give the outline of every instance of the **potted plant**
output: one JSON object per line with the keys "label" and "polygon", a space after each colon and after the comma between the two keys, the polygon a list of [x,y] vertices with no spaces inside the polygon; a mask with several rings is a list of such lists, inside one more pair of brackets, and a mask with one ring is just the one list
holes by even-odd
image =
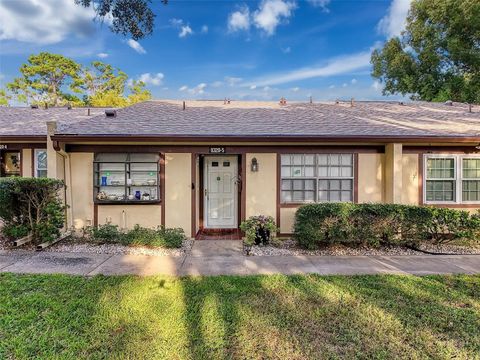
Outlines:
{"label": "potted plant", "polygon": [[241,223],[240,228],[245,234],[243,245],[244,245],[244,250],[248,256],[249,255],[252,247],[254,244],[259,245],[261,244],[266,245],[270,242],[271,238],[278,230],[275,223],[274,219],[270,216],[259,215],[257,216],[253,216]]}

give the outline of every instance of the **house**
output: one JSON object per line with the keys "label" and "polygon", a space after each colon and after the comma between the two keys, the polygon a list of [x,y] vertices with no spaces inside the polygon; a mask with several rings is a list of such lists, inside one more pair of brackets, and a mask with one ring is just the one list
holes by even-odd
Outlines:
{"label": "house", "polygon": [[[29,160],[29,155],[37,153],[37,149],[46,149],[48,161],[47,175],[66,181],[65,201],[68,205],[68,225],[77,228],[109,222],[128,228],[138,224],[148,227],[160,225],[183,228],[187,236],[193,237],[203,231],[236,230],[243,219],[260,214],[274,216],[282,234],[291,234],[296,209],[304,203],[334,201],[398,203],[443,206],[473,210],[480,208],[480,107],[454,103],[345,102],[323,103],[298,103],[199,101],[159,101],[155,100],[87,116],[84,109],[58,109],[49,114],[40,109],[26,109],[24,117],[21,110],[4,108],[0,111],[2,157],[8,158],[11,150],[23,152],[15,172],[25,176],[38,175],[44,170],[36,156]],[[4,160],[5,174],[12,168],[13,160]]]}

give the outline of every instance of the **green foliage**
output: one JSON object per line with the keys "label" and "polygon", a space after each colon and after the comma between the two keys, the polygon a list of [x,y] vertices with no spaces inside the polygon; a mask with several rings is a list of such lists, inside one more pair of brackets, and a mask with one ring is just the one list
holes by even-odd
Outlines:
{"label": "green foliage", "polygon": [[71,59],[60,55],[43,52],[37,55],[30,55],[27,64],[23,64],[20,70],[22,75],[6,85],[8,91],[0,90],[0,106],[7,105],[13,97],[19,102],[30,104],[38,104],[42,106],[56,106],[68,104],[72,106],[122,107],[151,99],[151,94],[144,82],[134,80],[127,86],[128,75],[122,71],[108,64],[98,61],[91,62],[91,66],[85,67]]}
{"label": "green foliage", "polygon": [[465,211],[443,208],[388,204],[321,203],[305,205],[298,209],[295,216],[294,237],[303,248],[314,249],[322,245],[334,244],[361,245],[376,247],[383,245],[415,245],[422,241],[429,241],[436,244],[462,239],[477,241],[479,237],[480,225],[479,215],[471,215]]}
{"label": "green foliage", "polygon": [[17,95],[18,101],[26,101],[31,103],[46,104],[49,106],[58,106],[63,104],[65,87],[74,92],[78,91],[77,85],[80,80],[80,73],[81,65],[71,59],[58,54],[54,54],[46,52],[42,52],[37,55],[31,55],[28,59],[28,63],[22,65],[20,69],[22,77],[16,79],[7,85],[10,91]]}
{"label": "green foliage", "polygon": [[[112,17],[112,22],[109,26],[111,30],[115,33],[130,37],[135,40],[139,40],[152,33],[154,28],[154,21],[155,15],[150,6],[151,0],[74,0],[76,4],[86,7],[92,7],[100,19],[105,19],[105,16]],[[162,0],[162,3],[167,4],[169,0]]]}
{"label": "green foliage", "polygon": [[134,228],[126,233],[122,241],[126,244],[136,246],[145,246],[169,248],[180,248],[185,237],[183,229],[168,229],[161,227],[155,230],[141,227],[137,224]]}
{"label": "green foliage", "polygon": [[96,227],[92,227],[87,230],[87,234],[89,234],[94,241],[100,243],[117,243],[121,242],[124,234],[120,231],[118,225],[106,224],[100,225]]}
{"label": "green foliage", "polygon": [[272,216],[267,216],[259,215],[257,216],[252,216],[247,219],[241,223],[240,228],[245,234],[245,238],[244,243],[247,245],[253,245],[258,235],[258,231],[261,229],[267,230],[272,238],[278,229]]}
{"label": "green foliage", "polygon": [[117,243],[134,246],[146,246],[168,248],[180,248],[185,238],[183,230],[184,229],[158,227],[160,228],[154,229],[144,228],[137,224],[132,230],[125,232],[121,231],[117,225],[106,224],[91,228],[87,231],[92,240],[98,243]]}
{"label": "green foliage", "polygon": [[30,231],[33,235],[34,242],[40,242],[52,240],[58,236],[65,220],[65,208],[59,198],[58,194],[64,185],[62,181],[53,179],[43,178],[23,178],[14,177],[8,178],[0,179],[0,218],[4,225],[2,229],[3,236],[14,239],[25,236]]}
{"label": "green foliage", "polygon": [[372,75],[384,83],[383,94],[410,94],[413,99],[419,99],[429,101],[442,101],[451,100],[461,102],[480,103],[480,49],[478,45],[480,41],[480,2],[468,0],[414,0],[411,4],[406,29],[400,38],[392,38],[384,44],[383,48],[374,50],[371,60],[373,67]]}

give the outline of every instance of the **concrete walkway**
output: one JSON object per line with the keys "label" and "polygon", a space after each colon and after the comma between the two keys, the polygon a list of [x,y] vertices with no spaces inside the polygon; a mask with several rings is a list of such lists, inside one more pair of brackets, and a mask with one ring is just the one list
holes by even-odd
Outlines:
{"label": "concrete walkway", "polygon": [[225,275],[282,274],[291,274],[314,273],[325,275],[338,274],[346,275],[361,274],[412,274],[417,275],[440,274],[480,274],[480,255],[418,256],[269,256],[247,257],[242,254],[242,245],[240,241],[196,241],[191,251],[181,257],[129,255],[117,255],[82,253],[34,252],[17,250],[13,251],[0,251],[0,272],[27,273],[57,273],[81,275],[119,275],[132,274],[145,276],[150,275]]}

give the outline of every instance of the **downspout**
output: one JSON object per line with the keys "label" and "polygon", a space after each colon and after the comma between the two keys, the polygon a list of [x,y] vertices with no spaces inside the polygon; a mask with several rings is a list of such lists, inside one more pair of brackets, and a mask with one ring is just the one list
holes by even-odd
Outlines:
{"label": "downspout", "polygon": [[73,229],[73,211],[71,206],[72,202],[71,170],[70,155],[60,148],[57,152],[59,155],[63,157],[64,161],[64,178],[65,184],[64,191],[66,211],[66,221],[67,229]]}

